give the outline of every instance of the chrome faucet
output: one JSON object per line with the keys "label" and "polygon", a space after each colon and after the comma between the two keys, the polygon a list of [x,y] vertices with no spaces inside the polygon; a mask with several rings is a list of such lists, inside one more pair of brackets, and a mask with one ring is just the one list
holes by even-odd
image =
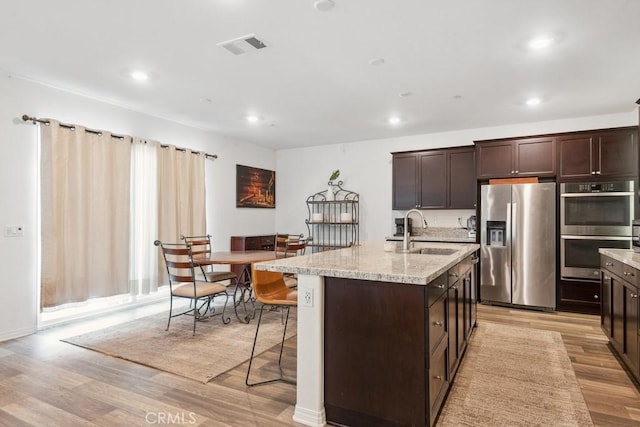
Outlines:
{"label": "chrome faucet", "polygon": [[407,211],[404,217],[404,227],[403,250],[408,251],[411,240],[410,239],[410,230],[408,230],[408,218],[411,213],[418,213],[422,220],[424,230],[428,227],[427,221],[425,219],[421,211],[417,209],[411,209]]}

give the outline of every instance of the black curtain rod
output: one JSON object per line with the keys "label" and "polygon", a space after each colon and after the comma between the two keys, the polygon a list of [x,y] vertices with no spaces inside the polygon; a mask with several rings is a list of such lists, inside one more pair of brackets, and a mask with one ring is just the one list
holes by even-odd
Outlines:
{"label": "black curtain rod", "polygon": [[[50,121],[45,119],[41,119],[24,114],[21,119],[26,122],[31,121],[34,125],[40,123],[46,125],[50,125]],[[94,130],[85,128],[85,132],[86,132],[98,135],[103,135],[101,131]],[[60,126],[68,129],[75,130],[77,126],[66,124],[60,123]],[[205,156],[207,158],[217,159],[219,157],[215,154],[211,154],[204,152],[202,152]],[[124,140],[125,137],[121,135],[111,134],[111,137],[122,140]],[[185,152],[188,150],[185,148],[176,147],[176,151]],[[160,145],[161,148],[170,149],[169,145]],[[192,151],[193,154],[201,154],[201,152],[197,151]]]}

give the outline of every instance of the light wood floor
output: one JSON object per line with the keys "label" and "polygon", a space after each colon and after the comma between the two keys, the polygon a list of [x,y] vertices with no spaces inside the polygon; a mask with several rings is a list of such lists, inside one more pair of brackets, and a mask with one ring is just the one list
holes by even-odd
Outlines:
{"label": "light wood floor", "polygon": [[[58,339],[149,313],[138,311],[46,330],[31,336],[0,343],[0,426],[55,426],[95,425],[108,426],[167,425],[171,421],[176,425],[244,426],[272,426],[297,425],[291,420],[295,399],[295,386],[277,383],[248,389],[244,384],[246,363],[208,384],[203,384],[61,342]],[[480,305],[479,322],[487,321],[557,331],[561,333],[593,420],[597,426],[621,426],[640,425],[640,394],[609,349],[605,337],[600,331],[598,317],[567,313],[546,313]],[[256,366],[267,375],[274,374],[276,353],[271,351],[261,357]],[[285,349],[285,366],[288,373],[295,371],[295,340],[290,341]]]}

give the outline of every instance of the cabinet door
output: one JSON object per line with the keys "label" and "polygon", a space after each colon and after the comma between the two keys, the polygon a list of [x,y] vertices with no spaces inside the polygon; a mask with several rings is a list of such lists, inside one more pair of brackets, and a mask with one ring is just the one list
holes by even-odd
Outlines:
{"label": "cabinet door", "polygon": [[595,152],[595,143],[593,135],[576,135],[572,136],[560,137],[558,140],[559,148],[560,178],[591,178],[595,171],[592,166],[594,162],[592,158]]}
{"label": "cabinet door", "polygon": [[417,207],[418,203],[418,192],[417,188],[419,176],[419,172],[417,162],[417,156],[414,152],[407,154],[393,154],[393,160],[392,207],[395,210],[404,210]]}
{"label": "cabinet door", "polygon": [[622,282],[618,279],[612,276],[612,291],[611,332],[611,336],[610,340],[613,347],[617,350],[619,354],[623,354],[624,346],[623,347],[624,337],[624,296],[625,291]]}
{"label": "cabinet door", "polygon": [[624,354],[630,367],[632,372],[637,379],[638,376],[638,355],[638,314],[639,310],[638,303],[638,289],[634,286],[630,285],[625,282],[624,287],[625,310],[624,329]]}
{"label": "cabinet door", "polygon": [[448,207],[452,209],[473,209],[476,207],[477,191],[477,185],[475,167],[475,150],[471,147],[467,150],[453,150],[449,152],[448,159],[448,180],[449,184],[448,191]]}
{"label": "cabinet door", "polygon": [[448,308],[447,312],[448,316],[448,320],[447,324],[448,328],[448,337],[449,343],[448,347],[449,351],[449,366],[450,378],[452,378],[456,368],[458,360],[457,347],[457,294],[456,290],[453,286],[448,289]]}
{"label": "cabinet door", "polygon": [[514,175],[519,177],[534,176],[555,176],[556,172],[556,142],[555,138],[534,138],[514,141],[514,153],[515,157],[514,168]]}
{"label": "cabinet door", "polygon": [[611,337],[612,303],[612,279],[609,272],[603,270],[601,273],[601,327],[606,336],[610,338]]}
{"label": "cabinet door", "polygon": [[477,150],[478,155],[477,162],[477,178],[481,179],[507,177],[511,177],[514,171],[513,167],[513,150],[511,141],[501,141],[499,142],[477,143]]}
{"label": "cabinet door", "polygon": [[420,185],[418,205],[423,208],[443,209],[447,207],[447,172],[446,151],[431,151],[419,154],[420,164]]}
{"label": "cabinet door", "polygon": [[635,130],[627,129],[598,134],[597,140],[598,140],[595,170],[596,174],[601,177],[633,177],[637,175],[637,147],[636,134]]}

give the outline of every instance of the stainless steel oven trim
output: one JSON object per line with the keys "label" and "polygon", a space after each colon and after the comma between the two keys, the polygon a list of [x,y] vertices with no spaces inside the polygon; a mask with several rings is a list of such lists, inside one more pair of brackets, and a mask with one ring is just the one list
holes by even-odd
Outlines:
{"label": "stainless steel oven trim", "polygon": [[635,194],[632,192],[596,192],[592,193],[565,193],[561,194],[561,198],[572,197],[597,197],[620,196],[632,196]]}
{"label": "stainless steel oven trim", "polygon": [[616,193],[579,193],[561,194],[560,207],[560,233],[563,234],[598,236],[629,236],[633,233],[631,223],[627,226],[593,225],[565,225],[564,221],[565,215],[565,199],[568,197],[603,196],[607,197],[616,194],[620,196],[628,197],[629,201],[629,215],[632,220],[635,216],[634,207],[634,192],[620,192]]}
{"label": "stainless steel oven trim", "polygon": [[569,267],[565,267],[565,242],[567,239],[574,240],[600,240],[623,241],[628,241],[628,249],[632,248],[632,236],[594,236],[572,235],[561,235],[560,244],[560,275],[562,280],[589,280],[598,281],[600,278],[600,269],[596,269]]}

